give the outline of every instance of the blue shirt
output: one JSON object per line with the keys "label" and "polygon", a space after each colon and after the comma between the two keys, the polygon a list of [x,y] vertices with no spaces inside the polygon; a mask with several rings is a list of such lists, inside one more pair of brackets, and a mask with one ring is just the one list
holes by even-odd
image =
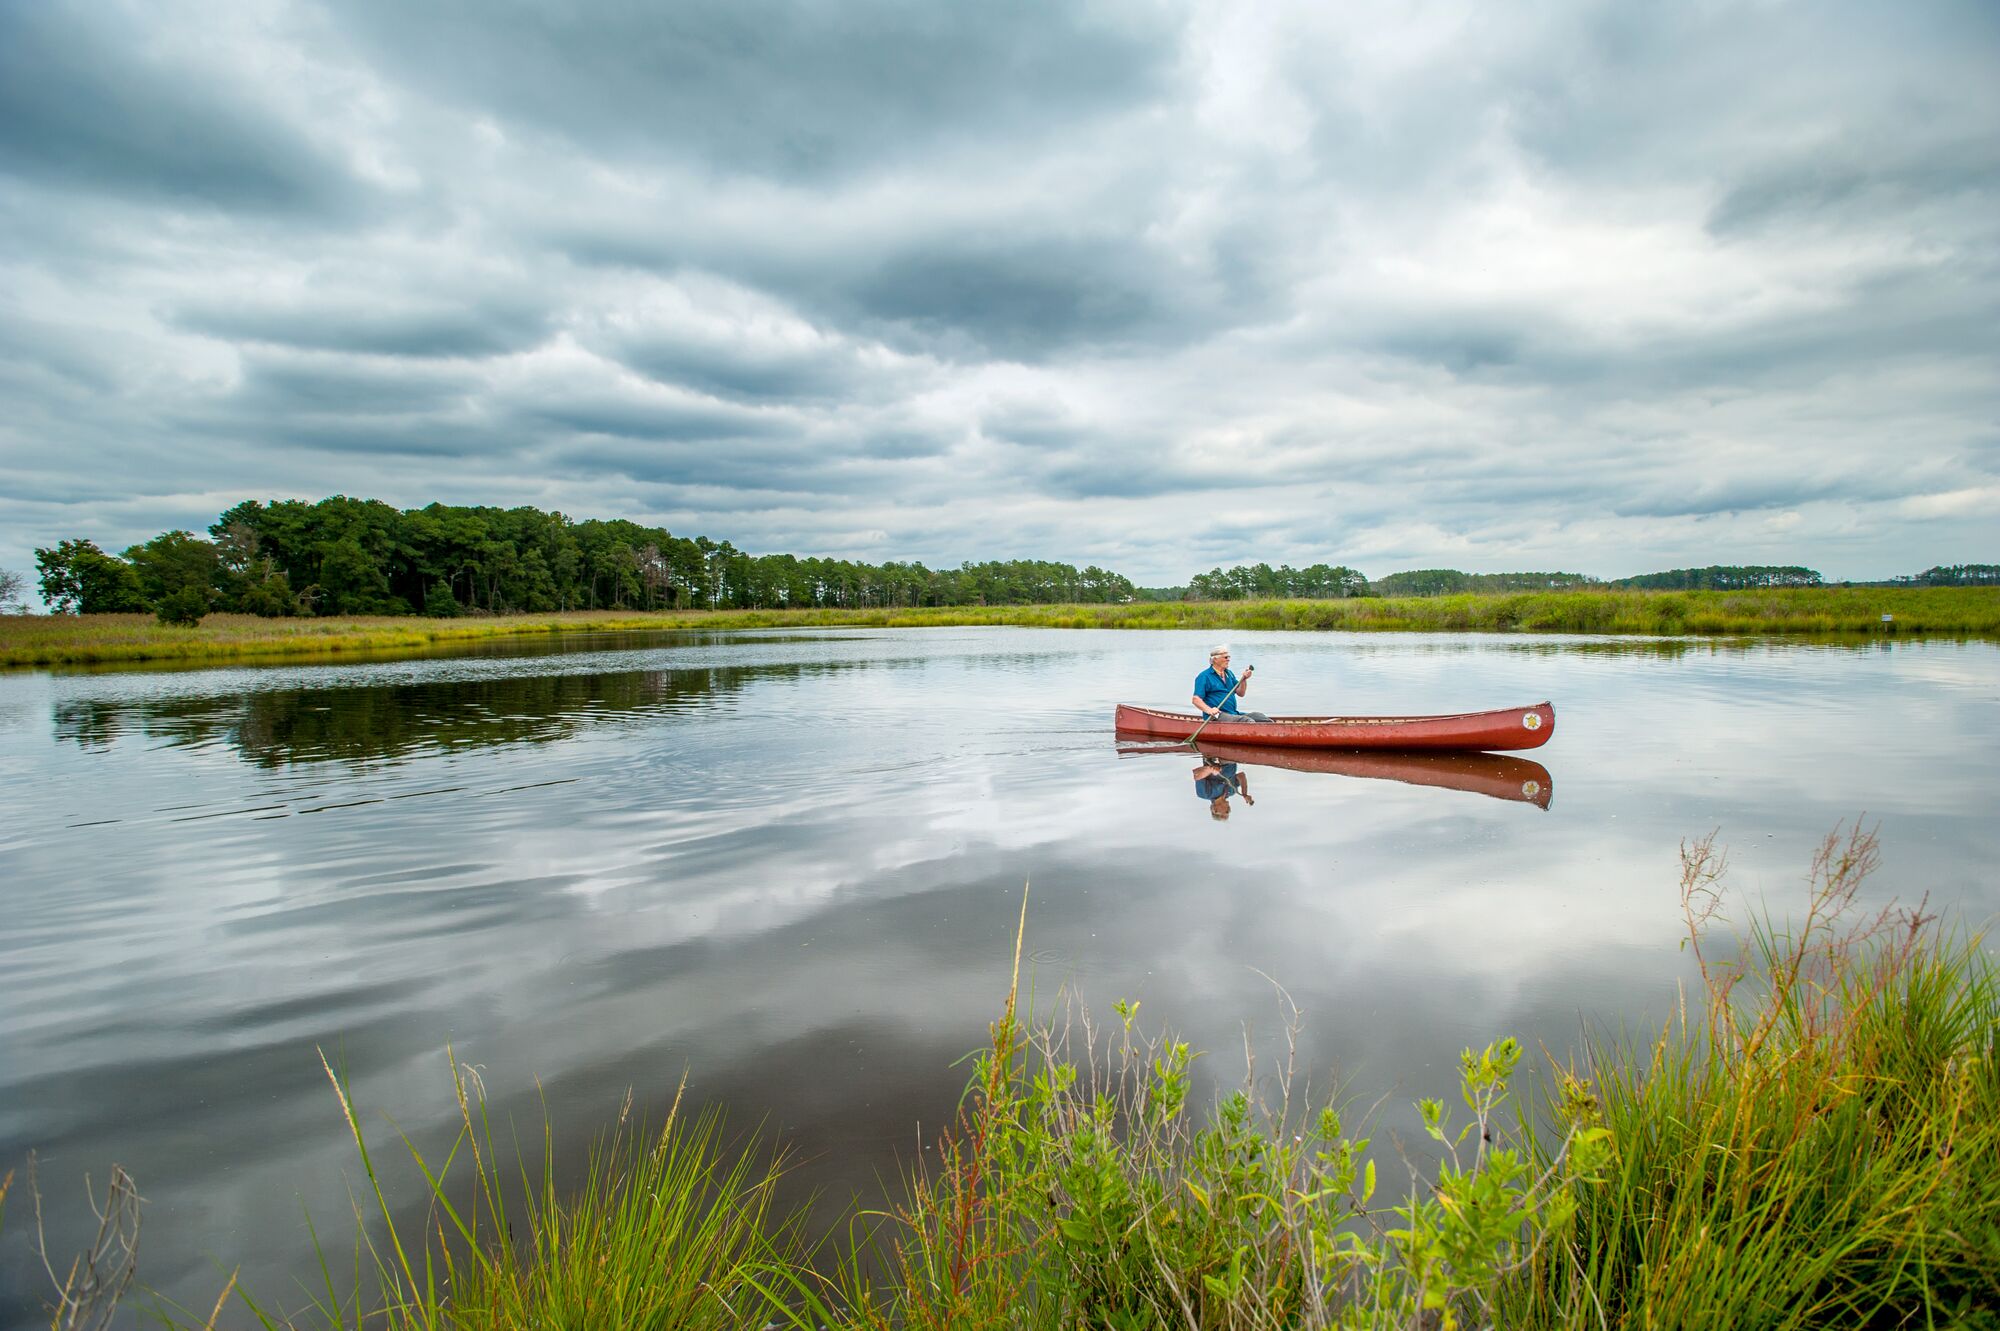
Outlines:
{"label": "blue shirt", "polygon": [[1225,714],[1238,714],[1234,691],[1239,681],[1233,670],[1226,670],[1220,674],[1211,666],[1196,677],[1193,693],[1210,707],[1219,706]]}

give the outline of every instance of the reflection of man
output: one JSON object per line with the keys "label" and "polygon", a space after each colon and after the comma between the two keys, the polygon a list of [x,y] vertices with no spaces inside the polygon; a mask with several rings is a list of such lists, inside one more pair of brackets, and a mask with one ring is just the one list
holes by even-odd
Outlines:
{"label": "reflection of man", "polygon": [[1269,718],[1261,713],[1240,713],[1236,704],[1237,696],[1246,696],[1250,676],[1255,673],[1252,665],[1240,679],[1230,668],[1230,650],[1226,644],[1219,644],[1211,648],[1208,668],[1196,677],[1191,700],[1202,714],[1211,718],[1239,721],[1269,722]]}
{"label": "reflection of man", "polygon": [[1229,799],[1232,794],[1241,795],[1247,805],[1255,805],[1247,787],[1247,777],[1239,772],[1234,762],[1214,763],[1204,760],[1203,764],[1194,770],[1195,792],[1199,798],[1209,801],[1211,817],[1225,821],[1231,814]]}

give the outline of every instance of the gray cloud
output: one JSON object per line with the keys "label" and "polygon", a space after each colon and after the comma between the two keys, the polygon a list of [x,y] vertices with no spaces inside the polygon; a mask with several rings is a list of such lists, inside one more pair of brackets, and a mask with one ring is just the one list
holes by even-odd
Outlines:
{"label": "gray cloud", "polygon": [[403,367],[390,368],[321,359],[277,359],[246,357],[244,383],[232,402],[273,413],[329,411],[366,416],[445,409],[465,399],[474,386],[464,375],[413,372]]}
{"label": "gray cloud", "polygon": [[605,3],[557,11],[519,0],[496,5],[450,0],[415,5],[372,0],[346,8],[350,36],[375,63],[468,111],[560,135],[589,153],[690,159],[718,172],[814,178],[873,168],[968,139],[1027,139],[1074,133],[1093,116],[1116,112],[1162,88],[1177,36],[1142,6],[1078,5],[1052,1],[941,12],[899,0],[774,0],[662,10]]}
{"label": "gray cloud", "polygon": [[1718,235],[1759,230],[1788,222],[1877,217],[1963,201],[1993,203],[2000,194],[2000,147],[1989,137],[1918,145],[1905,155],[1876,142],[1838,143],[1753,166],[1731,185],[1709,216],[1709,228]]}
{"label": "gray cloud", "polygon": [[1101,344],[1143,337],[1168,317],[1160,301],[1176,285],[1169,275],[1150,273],[1146,254],[1135,252],[1129,239],[1106,237],[1095,241],[994,239],[942,244],[898,253],[843,293],[861,317],[910,327],[967,355],[996,354],[1016,359],[1036,359],[1060,353],[1078,343]]}
{"label": "gray cloud", "polygon": [[586,399],[529,408],[530,417],[580,434],[612,436],[639,440],[702,441],[770,433],[779,428],[779,423],[739,410],[699,402],[593,401]]}
{"label": "gray cloud", "polygon": [[0,567],[29,568],[31,547],[78,534],[118,547],[254,496],[371,493],[395,503],[496,502],[647,519],[759,549],[946,562],[1021,554],[1092,560],[1158,583],[1233,561],[1629,571],[1715,561],[1812,563],[1838,578],[2000,557],[2000,369],[1989,344],[2000,315],[1999,21],[1990,5],[1658,8],[1566,0],[1525,13],[1463,3],[1388,17],[1301,3],[1249,11],[1160,4],[959,8],[762,1],[695,14],[611,5],[301,4],[255,9],[154,4],[0,6]]}
{"label": "gray cloud", "polygon": [[357,204],[363,191],[340,164],[294,127],[273,119],[244,88],[219,80],[194,60],[119,38],[121,20],[144,21],[145,15],[54,4],[12,4],[0,9],[0,167],[14,174],[78,188],[157,196],[171,203],[252,212],[340,212]]}
{"label": "gray cloud", "polygon": [[458,301],[436,301],[424,304],[366,301],[297,299],[283,303],[197,301],[174,312],[173,321],[185,329],[223,340],[396,357],[478,357],[525,349],[545,338],[548,329],[545,311],[486,303],[471,297]]}

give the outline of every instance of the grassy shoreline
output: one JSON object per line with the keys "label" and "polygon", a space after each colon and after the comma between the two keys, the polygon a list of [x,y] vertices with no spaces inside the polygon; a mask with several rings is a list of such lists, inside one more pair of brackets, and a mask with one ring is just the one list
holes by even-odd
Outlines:
{"label": "grassy shoreline", "polygon": [[0,668],[151,662],[203,663],[428,650],[509,637],[625,631],[715,631],[780,628],[1012,626],[1058,628],[1570,633],[1616,635],[1829,637],[1944,636],[2000,639],[2000,588],[1810,588],[1737,591],[1580,591],[1298,601],[1192,602],[843,610],[598,611],[438,619],[411,617],[281,619],[214,614],[194,628],[171,628],[146,615],[0,616]]}

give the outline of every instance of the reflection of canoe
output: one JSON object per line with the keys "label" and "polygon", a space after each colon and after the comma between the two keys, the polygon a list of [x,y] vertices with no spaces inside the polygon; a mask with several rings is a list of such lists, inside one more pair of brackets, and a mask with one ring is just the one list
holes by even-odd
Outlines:
{"label": "reflection of canoe", "polygon": [[1504,800],[1528,802],[1546,810],[1552,801],[1552,777],[1546,768],[1533,760],[1491,753],[1330,751],[1275,748],[1242,744],[1209,744],[1205,734],[1200,742],[1201,756],[1210,763],[1232,762],[1354,777],[1394,780],[1410,784],[1462,790]]}
{"label": "reflection of canoe", "polygon": [[[1554,730],[1553,706],[1545,701],[1532,707],[1446,716],[1400,717],[1277,717],[1268,723],[1218,720],[1201,730],[1201,740],[1271,747],[1322,749],[1369,749],[1475,751],[1533,749],[1547,742]],[[1186,740],[1202,725],[1200,715],[1119,704],[1115,715],[1119,734]]]}

